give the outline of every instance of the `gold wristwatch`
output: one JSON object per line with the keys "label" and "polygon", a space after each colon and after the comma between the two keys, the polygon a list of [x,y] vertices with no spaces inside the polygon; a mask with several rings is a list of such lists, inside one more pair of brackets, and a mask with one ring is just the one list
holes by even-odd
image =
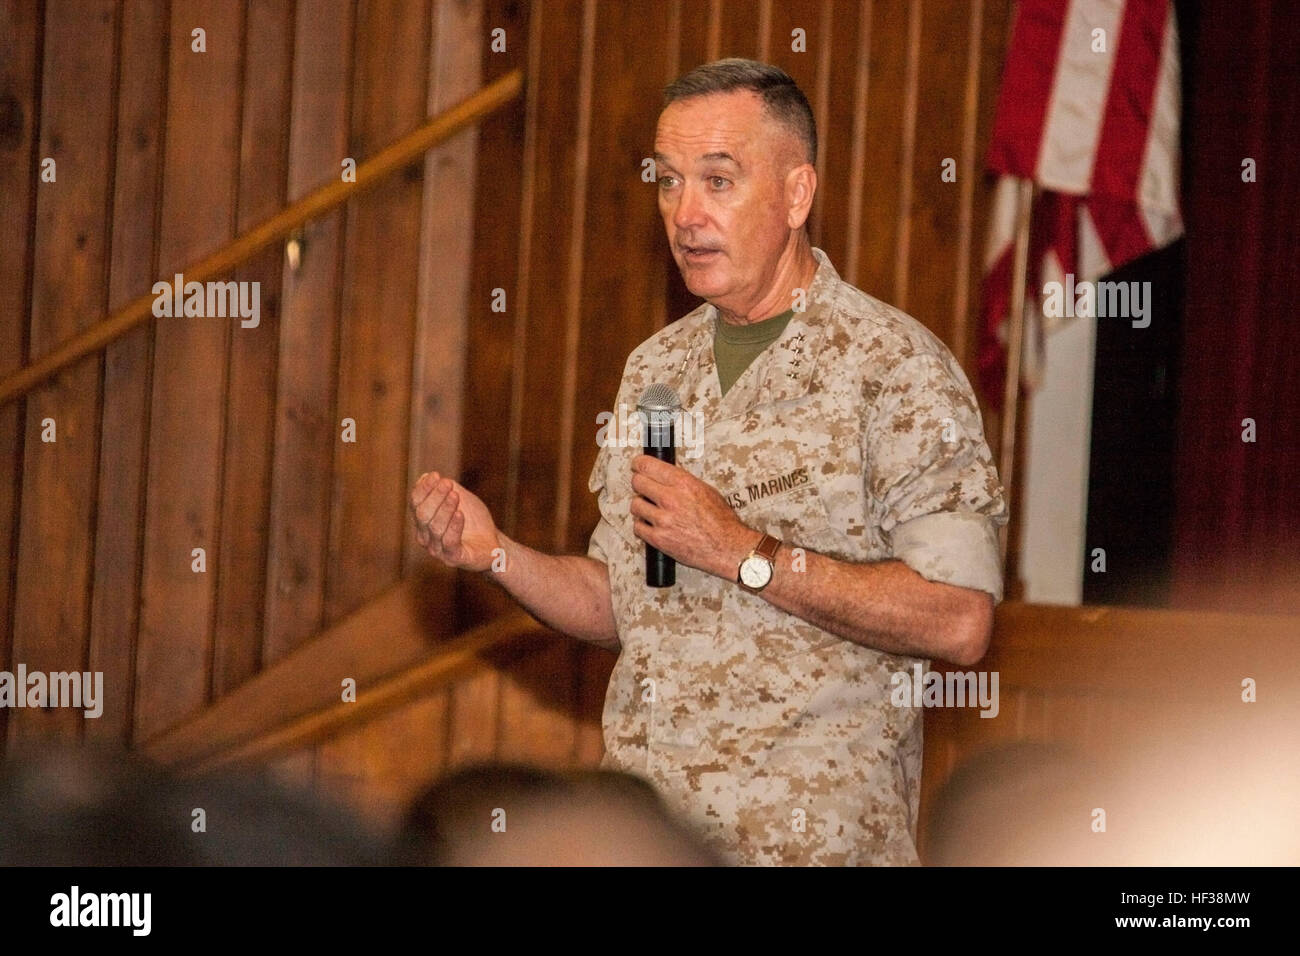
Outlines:
{"label": "gold wristwatch", "polygon": [[769,584],[773,576],[775,556],[781,543],[779,539],[764,533],[759,543],[739,564],[737,575],[737,583],[743,588],[751,593],[758,593]]}

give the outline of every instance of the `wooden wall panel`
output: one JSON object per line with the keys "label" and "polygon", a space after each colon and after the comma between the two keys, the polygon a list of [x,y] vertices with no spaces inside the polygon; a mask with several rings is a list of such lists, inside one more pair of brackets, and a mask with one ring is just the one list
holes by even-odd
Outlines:
{"label": "wooden wall panel", "polygon": [[[910,179],[911,206],[905,211],[908,233],[907,310],[951,347],[955,338],[953,304],[960,274],[962,249],[956,240],[961,217],[963,178],[969,174],[963,153],[964,126],[975,118],[965,115],[966,66],[971,48],[971,10],[944,0],[928,0],[920,4],[920,43],[917,54],[919,64],[950,63],[950,70],[917,69],[915,110],[920,117],[953,116],[954,123],[917,122],[911,166],[901,174]],[[953,183],[942,180],[942,164],[951,158],[958,176]]]}
{"label": "wooden wall panel", "polygon": [[[66,0],[47,5],[44,30],[39,156],[55,160],[56,181],[38,183],[29,342],[31,356],[38,357],[94,321],[104,308],[107,218],[111,192],[116,24],[112,2],[76,3]],[[27,396],[12,660],[33,672],[82,671],[86,660],[99,428],[101,358],[97,354],[69,368]],[[80,730],[83,710],[65,707],[48,710],[28,708],[12,711],[7,731],[11,740],[51,731],[70,737]],[[46,443],[42,435],[45,420],[53,419],[57,440]]]}
{"label": "wooden wall panel", "polygon": [[[335,407],[340,296],[345,208],[309,222],[299,235],[300,259],[295,267],[286,262],[283,268],[273,461],[270,492],[265,614],[262,663],[276,662],[317,632],[324,623],[324,599],[333,463],[340,435]],[[289,121],[288,198],[294,200],[342,173],[342,160],[346,156],[352,65],[352,6],[339,7],[330,0],[298,0],[296,14],[291,113]]]}
{"label": "wooden wall panel", "polygon": [[762,44],[760,28],[761,22],[760,12],[765,6],[770,12],[770,4],[765,4],[758,0],[718,0],[711,11],[711,45],[716,35],[716,46],[711,59],[734,57],[758,58]]}
{"label": "wooden wall panel", "polygon": [[448,711],[448,693],[442,692],[416,701],[399,710],[371,722],[364,729],[367,777],[377,782],[377,794],[383,805],[391,809],[381,822],[392,824],[399,822],[405,808],[415,796],[441,774],[445,766]]}
{"label": "wooden wall panel", "polygon": [[[475,230],[473,215],[478,129],[472,128],[427,153],[424,172],[413,371],[407,487],[413,486],[421,474],[434,469],[450,474],[459,474],[465,378],[469,276]],[[483,20],[483,0],[435,3],[432,16],[427,111],[432,116],[474,93],[479,85]],[[409,523],[405,522],[404,570],[425,557]]]}
{"label": "wooden wall panel", "polygon": [[[413,333],[415,318],[423,164],[413,164],[365,196],[349,203],[340,347],[337,416],[355,421],[356,442],[339,441],[335,455],[325,607],[327,621],[334,621],[362,605],[400,577],[407,521],[407,444],[409,439]],[[428,3],[364,2],[359,5],[356,23],[350,156],[362,160],[416,127],[425,117],[428,83],[429,8]]]}
{"label": "wooden wall panel", "polygon": [[[669,14],[678,25],[678,33],[676,38],[677,56],[677,68],[664,78],[664,86],[683,73],[711,59],[709,46],[711,35],[710,26],[714,21],[716,1],[700,2],[696,0],[673,0]],[[656,114],[658,106],[656,102],[655,107]]]}
{"label": "wooden wall panel", "polygon": [[533,653],[511,664],[507,674],[502,675],[500,701],[500,734],[496,756],[499,760],[528,762],[544,766],[563,767],[572,765],[577,750],[578,738],[575,715],[580,674],[578,667],[580,648],[569,639],[562,639],[540,652]]}
{"label": "wooden wall panel", "polygon": [[[565,421],[580,434],[586,434],[586,420],[579,416],[575,427],[572,390],[576,376],[581,282],[587,262],[584,253],[588,178],[597,171],[589,163],[593,154],[584,99],[592,97],[596,3],[586,2],[534,8],[530,25],[530,75],[545,62],[546,82],[529,87],[535,143],[525,154],[522,224],[529,228],[520,259],[519,291],[510,313],[518,330],[513,346],[518,357],[511,439],[517,458],[517,473],[506,519],[518,539],[534,548],[555,548],[561,509],[560,463],[565,447]],[[569,474],[564,480],[574,483],[578,477]],[[530,267],[536,250],[536,268]]]}
{"label": "wooden wall panel", "polygon": [[[324,794],[342,800],[381,828],[393,828],[399,825],[409,803],[442,773],[445,763],[446,711],[447,695],[443,693],[418,700],[315,747],[315,782]],[[303,777],[304,769],[300,761],[280,771]]]}
{"label": "wooden wall panel", "polygon": [[894,271],[901,229],[899,220],[901,196],[900,170],[904,168],[906,158],[903,131],[906,121],[907,96],[909,0],[872,0],[871,6],[869,71],[865,141],[868,145],[863,161],[865,171],[856,267],[857,286],[869,294],[895,305],[899,290]]}
{"label": "wooden wall panel", "polygon": [[448,766],[454,766],[491,759],[498,749],[499,733],[500,675],[495,669],[488,669],[471,676],[458,683],[449,693]]}
{"label": "wooden wall panel", "polygon": [[[27,320],[30,310],[32,244],[30,240],[34,228],[39,110],[43,23],[34,4],[22,0],[4,0],[0,5],[0,75],[0,376],[15,371],[27,362]],[[26,420],[24,400],[0,407],[0,669],[11,670],[18,521],[24,434],[19,425]],[[0,708],[0,748],[7,737],[9,710]]]}
{"label": "wooden wall panel", "polygon": [[[259,284],[259,325],[245,328],[238,322],[232,330],[226,393],[226,421],[219,546],[215,564],[218,572],[210,693],[217,699],[255,673],[261,661],[266,568],[267,532],[275,410],[274,403],[281,293],[282,247],[275,245],[257,254],[235,272],[235,280]],[[274,214],[285,204],[293,30],[293,4],[288,0],[256,0],[247,4],[239,159],[236,231],[242,233]]]}
{"label": "wooden wall panel", "polygon": [[[466,368],[463,404],[484,427],[467,427],[462,437],[460,481],[482,499],[506,534],[515,533],[511,492],[518,477],[518,462],[512,435],[513,422],[522,420],[524,409],[518,404],[516,375],[523,362],[516,364],[516,336],[523,333],[514,310],[521,279],[518,261],[522,203],[529,201],[520,187],[525,140],[525,100],[517,100],[480,124],[474,219],[476,226],[467,314]],[[502,0],[487,0],[484,8],[482,45],[482,83],[490,83],[516,68],[524,69],[528,62],[529,13],[533,6]],[[476,605],[458,592],[456,628],[461,631],[483,621],[490,610]],[[490,50],[490,29],[505,30],[506,48],[503,53]],[[546,85],[544,77],[526,77],[528,100],[534,99]],[[506,290],[506,312],[491,311],[494,289]],[[563,46],[552,54],[560,64],[567,55]],[[549,5],[537,6],[542,16],[555,16]],[[544,219],[560,212],[551,208],[537,214]]]}
{"label": "wooden wall panel", "polygon": [[[85,724],[85,734],[92,739],[129,742],[132,722],[135,653],[140,601],[141,531],[144,513],[153,323],[145,323],[105,349],[95,553],[88,669],[104,672],[104,714]],[[166,3],[159,0],[123,6],[119,59],[132,68],[118,70],[118,108],[108,305],[111,310],[150,290],[158,274],[157,243],[167,56],[164,43],[168,27]]]}
{"label": "wooden wall panel", "polygon": [[[159,320],[156,328],[135,710],[136,739],[145,739],[201,708],[209,698],[213,619],[220,544],[219,514],[227,363],[231,335],[251,331],[238,327],[238,319],[180,317]],[[163,175],[159,270],[165,278],[222,244],[233,235],[239,152],[241,53],[244,37],[242,7],[214,0],[178,0],[171,6],[167,130]],[[207,572],[192,571],[192,548],[205,548]],[[192,50],[192,29],[206,30],[206,53]]]}
{"label": "wooden wall panel", "polygon": [[826,103],[815,103],[819,124],[819,193],[813,224],[818,244],[836,264],[845,280],[856,285],[863,212],[862,205],[867,179],[877,171],[866,164],[866,123],[872,103],[870,85],[871,1],[825,4],[833,11],[827,52],[830,61],[826,83]]}

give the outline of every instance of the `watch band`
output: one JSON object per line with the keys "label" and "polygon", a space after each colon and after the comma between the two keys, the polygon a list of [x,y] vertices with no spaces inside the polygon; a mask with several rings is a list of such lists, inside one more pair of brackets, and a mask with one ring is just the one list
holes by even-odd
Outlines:
{"label": "watch band", "polygon": [[765,533],[759,543],[755,548],[753,553],[763,556],[770,562],[775,563],[775,558],[781,542],[778,538]]}

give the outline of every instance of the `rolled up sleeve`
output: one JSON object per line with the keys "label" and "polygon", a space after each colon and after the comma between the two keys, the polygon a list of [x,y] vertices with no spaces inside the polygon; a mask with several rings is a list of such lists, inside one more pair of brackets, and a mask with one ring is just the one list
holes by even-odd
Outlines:
{"label": "rolled up sleeve", "polygon": [[869,487],[880,528],[893,556],[927,579],[987,592],[999,603],[1003,597],[1003,576],[997,529],[1008,521],[1004,496],[984,435],[979,410],[967,379],[955,362],[933,352],[916,353],[900,362],[882,383],[876,411],[868,425],[864,448],[869,464]]}
{"label": "rolled up sleeve", "polygon": [[609,554],[612,544],[611,539],[614,533],[612,528],[602,515],[588,541],[587,556],[606,564],[609,564]]}
{"label": "rolled up sleeve", "polygon": [[591,492],[597,495],[598,505],[601,513],[596,526],[590,537],[586,555],[608,565],[615,531],[604,515],[604,503],[607,496],[606,483],[606,471],[608,466],[609,454],[608,448],[600,447],[589,478],[588,487]]}

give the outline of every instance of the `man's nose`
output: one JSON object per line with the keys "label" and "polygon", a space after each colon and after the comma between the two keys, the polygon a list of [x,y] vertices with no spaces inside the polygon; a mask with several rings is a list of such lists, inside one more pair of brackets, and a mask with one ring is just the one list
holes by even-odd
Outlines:
{"label": "man's nose", "polygon": [[703,205],[697,192],[689,186],[684,185],[679,195],[673,217],[673,224],[680,229],[698,227],[704,223]]}

